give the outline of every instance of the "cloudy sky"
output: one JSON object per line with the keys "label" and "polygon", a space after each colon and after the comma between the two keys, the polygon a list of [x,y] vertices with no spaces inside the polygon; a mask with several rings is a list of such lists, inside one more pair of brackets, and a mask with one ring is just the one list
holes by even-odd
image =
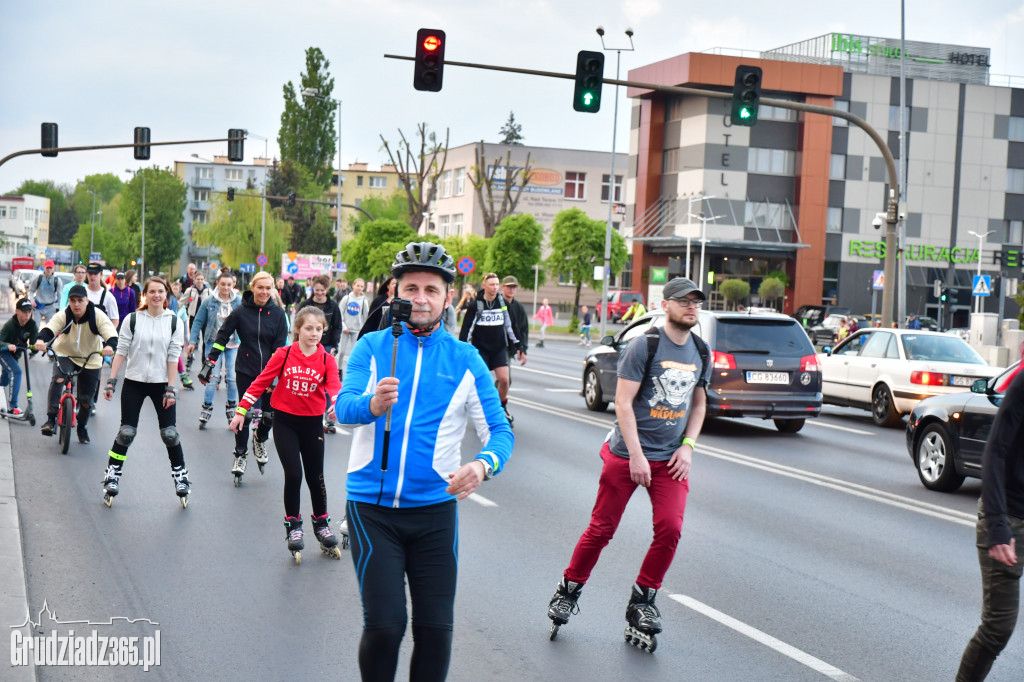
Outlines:
{"label": "cloudy sky", "polygon": [[[674,0],[293,0],[287,2],[221,0],[158,2],[115,0],[0,1],[3,26],[0,53],[5,85],[0,96],[0,156],[39,146],[41,121],[58,122],[61,146],[130,143],[134,126],[150,126],[153,141],[223,137],[232,126],[269,138],[269,154],[275,155],[284,83],[300,81],[306,47],[321,47],[336,79],[335,95],[343,100],[342,165],[359,160],[378,167],[384,157],[379,135],[395,140],[399,128],[411,134],[421,120],[442,133],[448,127],[453,147],[479,140],[493,141],[512,110],[529,145],[611,150],[613,103],[607,88],[599,115],[573,112],[571,81],[448,67],[440,94],[412,90],[412,63],[382,58],[385,53],[412,55],[418,27],[440,28],[448,32],[446,59],[572,73],[578,49],[602,49],[595,27],[603,25],[608,48],[629,48],[625,28],[634,29],[635,52],[622,52],[622,76],[630,69],[686,52],[726,48],[754,53],[832,32],[899,38],[900,0],[852,0],[848,2],[739,0],[709,3]],[[1018,38],[1024,30],[1024,0],[906,0],[906,39],[992,48],[992,74],[1015,74],[1017,87],[1024,87],[1024,48]],[[59,158],[20,157],[0,166],[0,192],[12,190],[27,178],[72,184],[92,172],[120,173],[140,165],[128,149],[60,154]],[[225,143],[154,148],[152,162],[166,167],[195,153],[207,158],[226,152]],[[621,94],[618,151],[628,151],[628,101]],[[263,154],[264,142],[251,138],[246,145],[246,159]],[[605,76],[614,77],[615,55],[610,53]]]}

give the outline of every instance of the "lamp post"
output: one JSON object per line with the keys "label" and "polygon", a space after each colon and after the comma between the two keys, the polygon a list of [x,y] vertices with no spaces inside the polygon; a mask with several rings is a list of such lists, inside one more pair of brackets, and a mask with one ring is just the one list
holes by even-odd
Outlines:
{"label": "lamp post", "polygon": [[[613,226],[612,222],[616,191],[615,173],[617,130],[618,90],[620,86],[616,85],[614,99],[613,134],[611,156],[611,164],[608,201],[609,205],[605,239],[604,260],[604,276],[602,282],[602,303],[604,310],[600,320],[600,337],[604,338],[608,316],[608,307],[612,232]],[[601,39],[603,51],[616,51],[616,78],[618,82],[620,75],[621,51],[635,51],[632,38],[635,32],[630,28],[625,29],[625,35],[629,38],[630,48],[609,48],[604,41],[604,28],[600,26],[595,30]]]}
{"label": "lamp post", "polygon": [[135,175],[141,175],[143,181],[142,190],[142,208],[141,231],[141,243],[139,263],[139,270],[142,275],[141,279],[144,280],[147,275],[145,268],[145,228],[146,206],[146,179],[145,168],[138,171],[134,171],[126,168],[126,172]]}
{"label": "lamp post", "polygon": [[[96,195],[95,188],[85,190],[93,196],[93,202],[91,218],[90,254],[90,261],[94,248],[95,218],[96,210],[95,206],[96,202]],[[80,183],[84,186],[92,188],[92,185],[88,185],[87,183]]]}
{"label": "lamp post", "polygon": [[[994,231],[990,231],[980,234],[974,231],[968,231],[968,234],[978,238],[979,240],[977,276],[981,277],[981,271],[982,255],[985,239],[988,236],[994,233]],[[981,296],[974,296],[975,301],[974,310],[975,313],[981,313]],[[973,287],[972,289],[972,296],[973,294]]]}
{"label": "lamp post", "polygon": [[[706,235],[706,225],[709,220],[715,220],[726,217],[724,215],[707,217],[703,213],[695,214],[690,213],[687,217],[692,217],[701,221],[702,225],[700,243],[701,241],[701,250],[699,272],[697,284],[703,293],[704,287],[705,271],[704,273],[705,263]],[[715,197],[705,197],[709,199]]]}
{"label": "lamp post", "polygon": [[[258,139],[262,139],[265,143],[264,168],[264,177],[261,192],[261,197],[262,207],[261,228],[260,255],[265,252],[266,207],[267,162],[268,154],[268,138],[246,131],[248,136]],[[339,184],[340,182],[340,168],[339,170]],[[339,138],[339,146],[340,144],[340,136]]]}
{"label": "lamp post", "polygon": [[337,105],[338,136],[337,141],[338,167],[338,179],[336,195],[336,219],[335,223],[336,237],[336,257],[340,262],[342,237],[341,228],[341,194],[342,172],[341,149],[341,108],[342,102],[340,99],[336,99],[319,94],[319,88],[305,88],[301,93],[303,97],[322,100]]}

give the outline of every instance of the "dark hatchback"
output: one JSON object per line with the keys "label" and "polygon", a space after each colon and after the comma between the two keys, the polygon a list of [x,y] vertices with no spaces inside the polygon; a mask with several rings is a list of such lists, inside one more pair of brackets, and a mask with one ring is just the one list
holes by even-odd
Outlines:
{"label": "dark hatchback", "polygon": [[992,379],[976,379],[969,394],[962,392],[933,396],[920,401],[911,412],[906,431],[907,448],[923,485],[930,490],[952,492],[960,488],[966,477],[980,478],[982,456],[996,414],[1004,396],[995,390],[1016,367],[1019,362]]}
{"label": "dark hatchback", "polygon": [[[814,349],[799,323],[791,317],[775,314],[714,311],[701,311],[695,331],[711,349],[712,378],[708,393],[707,417],[759,417],[772,420],[780,431],[793,434],[802,428],[806,418],[819,416],[822,403],[821,370]],[[591,349],[584,359],[581,393],[589,410],[605,411],[609,403],[614,402],[619,354],[628,342],[653,326],[664,326],[665,318],[663,310],[656,310],[642,317],[615,335],[605,337],[600,345]]]}

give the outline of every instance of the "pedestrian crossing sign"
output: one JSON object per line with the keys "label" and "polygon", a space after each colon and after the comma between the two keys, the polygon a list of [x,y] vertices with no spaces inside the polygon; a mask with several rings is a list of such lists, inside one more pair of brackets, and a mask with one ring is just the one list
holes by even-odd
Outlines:
{"label": "pedestrian crossing sign", "polygon": [[972,295],[986,297],[991,295],[991,275],[974,275]]}

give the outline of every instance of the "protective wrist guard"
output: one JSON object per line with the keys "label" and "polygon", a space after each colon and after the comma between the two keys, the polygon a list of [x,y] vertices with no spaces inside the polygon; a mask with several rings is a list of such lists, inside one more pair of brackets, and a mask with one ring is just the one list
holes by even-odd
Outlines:
{"label": "protective wrist guard", "polygon": [[205,358],[202,369],[198,372],[197,377],[202,384],[207,384],[210,378],[212,371],[216,364],[217,363]]}

